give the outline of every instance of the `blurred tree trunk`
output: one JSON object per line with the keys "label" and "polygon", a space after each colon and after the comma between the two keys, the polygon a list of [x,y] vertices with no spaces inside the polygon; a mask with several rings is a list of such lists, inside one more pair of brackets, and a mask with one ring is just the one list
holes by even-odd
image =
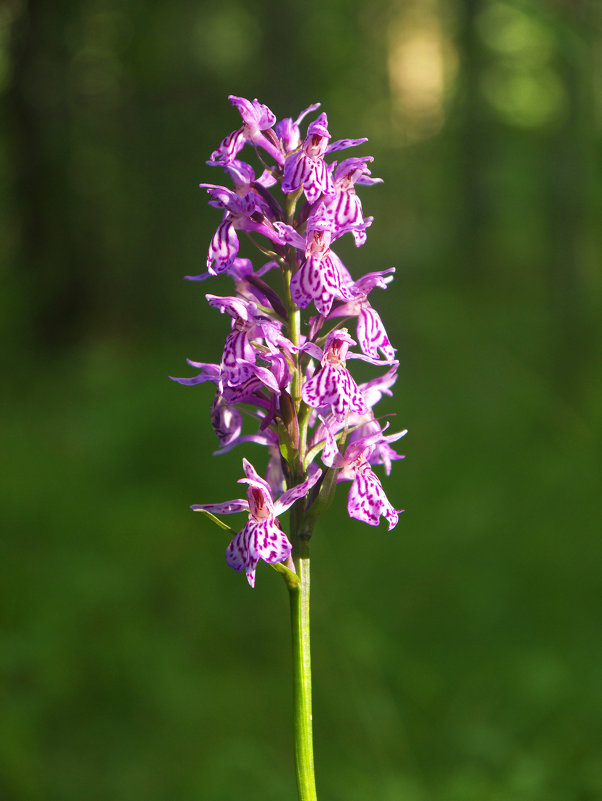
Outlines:
{"label": "blurred tree trunk", "polygon": [[595,24],[600,21],[600,11],[588,0],[565,0],[560,10],[561,19],[557,69],[564,85],[568,106],[565,116],[550,142],[548,185],[548,256],[551,302],[555,327],[555,358],[552,367],[557,389],[570,396],[578,395],[592,359],[598,350],[599,296],[599,186],[600,172],[596,157],[595,104],[595,71],[594,48],[602,46]]}
{"label": "blurred tree trunk", "polygon": [[458,84],[461,88],[461,118],[458,143],[459,149],[458,159],[462,200],[458,205],[461,216],[458,222],[458,252],[462,261],[460,274],[472,281],[481,275],[484,262],[483,243],[486,238],[486,228],[491,216],[491,203],[487,181],[487,174],[491,151],[491,137],[480,89],[480,84],[484,63],[484,55],[477,29],[477,18],[483,6],[483,0],[462,0],[459,15],[458,47],[459,57],[459,69]]}
{"label": "blurred tree trunk", "polygon": [[88,292],[83,254],[77,253],[74,244],[75,233],[70,225],[68,72],[69,58],[62,34],[68,23],[68,8],[58,10],[43,0],[24,0],[11,29],[10,49],[12,64],[12,81],[7,94],[8,127],[11,151],[13,204],[17,233],[15,268],[28,300],[24,312],[30,319],[24,323],[36,346],[51,347],[65,344],[78,336],[84,317]]}

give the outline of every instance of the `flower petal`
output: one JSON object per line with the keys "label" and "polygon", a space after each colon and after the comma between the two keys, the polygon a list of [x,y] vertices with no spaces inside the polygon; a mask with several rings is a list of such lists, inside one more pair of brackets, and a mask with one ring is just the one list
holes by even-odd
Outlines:
{"label": "flower petal", "polygon": [[216,150],[212,152],[210,159],[210,163],[230,164],[233,161],[240,150],[244,147],[245,141],[244,128],[239,128],[224,138]]}
{"label": "flower petal", "polygon": [[326,153],[329,153],[348,148],[348,147],[357,146],[369,140],[365,136],[364,138],[354,139],[345,139],[337,140],[328,145],[326,149]]}
{"label": "flower petal", "polygon": [[268,564],[273,564],[285,560],[289,555],[292,549],[291,544],[275,519],[268,519],[258,522],[250,521],[246,527],[250,530],[249,541],[253,543],[253,549],[256,554]]}
{"label": "flower petal", "polygon": [[381,484],[378,478],[366,463],[356,473],[349,492],[348,501],[348,512],[351,517],[373,526],[379,525],[381,515],[385,517],[388,522],[390,531],[398,523],[398,511],[394,509],[387,499]]}
{"label": "flower petal", "polygon": [[230,514],[242,511],[248,511],[249,507],[249,502],[245,499],[239,499],[217,504],[195,504],[190,507],[193,511],[206,510],[215,514]]}
{"label": "flower petal", "polygon": [[357,325],[357,334],[360,345],[364,354],[375,359],[379,358],[378,350],[380,349],[384,357],[392,362],[395,358],[395,350],[392,346],[388,338],[386,331],[379,315],[367,302],[365,302],[358,316]]}
{"label": "flower petal", "polygon": [[209,272],[213,274],[218,274],[225,271],[238,255],[239,245],[237,234],[228,214],[218,227],[210,243],[207,259],[207,267]]}
{"label": "flower petal", "polygon": [[341,365],[327,364],[320,369],[316,375],[304,384],[302,391],[303,400],[312,408],[319,409],[330,405],[335,419],[343,419],[348,413],[367,414],[369,410],[357,385],[346,368]]}
{"label": "flower petal", "polygon": [[275,514],[278,515],[285,511],[298,499],[306,495],[309,490],[314,486],[319,479],[322,473],[321,469],[317,469],[302,483],[294,487],[287,490],[274,504]]}

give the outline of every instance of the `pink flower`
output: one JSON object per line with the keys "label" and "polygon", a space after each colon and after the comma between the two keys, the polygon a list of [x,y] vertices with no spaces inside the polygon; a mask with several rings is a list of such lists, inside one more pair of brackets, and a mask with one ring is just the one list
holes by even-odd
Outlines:
{"label": "pink flower", "polygon": [[359,439],[349,445],[344,456],[340,454],[334,436],[325,423],[326,442],[321,458],[327,466],[340,469],[336,482],[348,480],[352,482],[348,497],[348,512],[351,517],[373,526],[379,526],[381,515],[386,518],[390,530],[396,526],[399,513],[404,510],[396,510],[389,502],[379,479],[373,471],[370,462],[371,455],[377,446],[382,445],[383,437],[382,431]]}
{"label": "pink flower", "polygon": [[[333,222],[324,212],[324,208],[321,203],[314,214],[308,219],[305,238],[300,235],[290,226],[280,222],[273,223],[276,231],[287,243],[304,250],[305,259],[291,280],[291,296],[299,308],[306,308],[312,300],[318,312],[325,317],[329,314],[335,300],[350,301],[362,297],[362,291],[356,287],[349,273],[339,258],[329,247],[333,238]],[[339,236],[351,229],[343,229],[336,234]],[[363,225],[369,225],[368,220]]]}
{"label": "pink flower", "polygon": [[315,409],[321,409],[330,408],[335,419],[344,419],[349,413],[364,414],[369,414],[369,409],[357,385],[346,367],[347,352],[350,345],[356,344],[348,333],[347,328],[333,330],[327,337],[321,361],[321,366],[314,376],[304,383],[302,390],[302,396],[305,403]]}
{"label": "pink flower", "polygon": [[370,171],[366,163],[373,161],[372,156],[358,158],[349,158],[340,163],[334,172],[334,191],[331,197],[327,198],[325,209],[327,214],[333,218],[335,232],[351,229],[357,246],[363,245],[366,240],[366,235],[361,202],[354,189],[356,183],[373,185],[372,184],[382,182],[382,179],[370,177]]}
{"label": "pink flower", "polygon": [[357,316],[357,333],[358,341],[364,354],[373,359],[378,359],[380,350],[386,360],[392,363],[395,358],[395,350],[392,346],[380,317],[371,305],[367,297],[375,286],[385,289],[393,278],[390,274],[395,272],[395,267],[387,270],[370,273],[363,276],[355,282],[355,289],[362,294],[350,301],[336,307],[330,312],[327,318]]}
{"label": "pink flower", "polygon": [[[227,271],[236,260],[239,249],[237,230],[251,231],[263,235],[276,244],[285,244],[266,215],[270,211],[263,197],[251,189],[241,196],[223,186],[203,183],[199,187],[206,188],[212,199],[210,205],[224,210],[224,216],[211,240],[207,257],[207,268],[210,274],[216,274]],[[202,276],[195,276],[196,280]]]}
{"label": "pink flower", "polygon": [[305,481],[283,493],[278,500],[274,501],[269,484],[259,476],[248,460],[243,458],[242,462],[246,477],[237,482],[248,484],[247,499],[239,499],[220,504],[191,505],[192,510],[206,510],[215,514],[230,514],[242,511],[249,511],[248,521],[241,531],[237,533],[226,550],[226,563],[238,572],[245,570],[250,587],[254,587],[257,562],[262,559],[270,565],[286,560],[291,552],[292,546],[276,518],[285,511],[298,499],[305,496],[309,490],[318,480],[322,471],[316,470]]}
{"label": "pink flower", "polygon": [[278,146],[278,141],[272,127],[277,119],[271,110],[256,99],[251,102],[243,97],[229,96],[229,100],[237,107],[243,120],[243,126],[230,134],[225,138],[211,155],[211,162],[226,165],[232,163],[247,142],[264,149],[280,164],[284,164],[284,157]]}

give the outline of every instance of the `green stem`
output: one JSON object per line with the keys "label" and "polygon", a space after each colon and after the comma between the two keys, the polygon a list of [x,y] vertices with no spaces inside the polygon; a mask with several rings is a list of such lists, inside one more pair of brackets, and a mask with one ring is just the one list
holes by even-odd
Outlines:
{"label": "green stem", "polygon": [[[290,599],[293,669],[293,704],[295,761],[299,801],[317,801],[314,770],[311,681],[310,632],[310,573],[309,540],[311,533],[311,523],[303,519],[306,503],[300,498],[290,512],[292,555],[298,581],[294,582],[286,575]],[[300,426],[299,454],[288,466],[294,485],[303,479],[303,467],[306,445],[307,416],[302,415],[302,379],[299,352],[294,353],[295,364],[291,382],[291,396]],[[296,249],[289,246],[283,266],[286,305],[288,314],[288,335],[292,343],[298,348],[301,338],[301,313],[292,298],[290,285],[292,276],[297,264]],[[296,205],[303,192],[301,188],[296,193],[287,194],[286,211],[288,224],[293,225]]]}
{"label": "green stem", "polygon": [[300,580],[299,587],[289,587],[292,635],[293,670],[294,739],[297,782],[299,801],[317,801],[315,782],[313,753],[310,638],[310,568],[309,549],[306,542],[304,549],[305,553],[295,560],[297,573]]}
{"label": "green stem", "polygon": [[[291,255],[289,262],[285,265],[284,276],[285,300],[288,312],[288,332],[289,338],[294,345],[298,347],[300,342],[300,337],[301,315],[300,311],[292,299],[291,294],[290,284],[292,276],[292,270],[290,263],[294,259]],[[301,403],[301,381],[300,362],[298,353],[294,353],[295,364],[291,384],[291,394],[297,414]]]}

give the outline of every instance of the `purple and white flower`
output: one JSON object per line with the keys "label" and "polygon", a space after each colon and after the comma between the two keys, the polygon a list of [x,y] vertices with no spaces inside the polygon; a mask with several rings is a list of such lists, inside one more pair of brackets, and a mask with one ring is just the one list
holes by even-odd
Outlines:
{"label": "purple and white flower", "polygon": [[308,126],[307,136],[300,151],[290,154],[285,162],[282,192],[292,193],[302,187],[308,202],[313,204],[322,194],[331,195],[335,191],[332,176],[323,158],[328,146],[328,142],[331,136],[328,130],[327,114],[323,113]]}
{"label": "purple and white flower", "polygon": [[297,500],[305,496],[309,490],[320,479],[321,471],[316,469],[305,481],[283,493],[275,502],[268,482],[261,478],[247,459],[243,458],[243,467],[246,477],[237,482],[249,484],[247,492],[247,499],[239,499],[220,504],[202,504],[190,506],[194,510],[205,510],[218,515],[247,511],[249,515],[248,522],[230,543],[226,551],[226,563],[238,572],[245,570],[250,587],[254,587],[257,562],[262,559],[270,565],[286,560],[291,552],[292,546],[276,518],[285,511]]}
{"label": "purple and white flower", "polygon": [[207,257],[207,270],[214,275],[226,271],[235,260],[239,250],[239,243],[236,230],[244,230],[261,234],[276,244],[281,246],[284,242],[267,216],[269,212],[266,202],[260,194],[250,191],[242,197],[222,186],[210,184],[200,184],[212,197],[210,205],[224,210],[224,217],[211,240]]}
{"label": "purple and white flower", "polygon": [[386,518],[390,531],[397,524],[399,513],[404,510],[396,510],[388,501],[381,483],[371,467],[370,458],[377,444],[382,436],[382,432],[373,435],[365,436],[349,444],[343,457],[340,453],[333,435],[325,425],[326,444],[322,454],[322,461],[329,467],[340,469],[336,481],[352,481],[348,497],[348,512],[351,517],[373,526],[378,526],[382,515]]}
{"label": "purple and white flower", "polygon": [[[256,361],[258,356],[270,362],[272,356],[280,356],[280,349],[291,355],[296,349],[292,342],[281,334],[281,323],[259,313],[255,302],[231,296],[223,297],[207,294],[206,298],[210,305],[217,308],[223,313],[228,313],[232,318],[232,331],[226,336],[220,369],[220,379],[219,388],[223,393],[224,386],[233,387],[240,385],[253,376],[257,378],[271,390],[278,395],[281,389],[272,369],[258,365]],[[258,343],[251,340],[263,339],[266,345],[259,347]]]}
{"label": "purple and white flower", "polygon": [[272,128],[276,121],[276,117],[271,110],[256,99],[251,102],[244,98],[230,95],[229,99],[239,111],[243,120],[243,126],[227,136],[211,155],[211,163],[230,164],[247,142],[264,149],[280,164],[284,164],[284,157],[278,146],[278,141]]}
{"label": "purple and white flower", "polygon": [[333,330],[327,337],[321,361],[321,368],[303,385],[302,394],[304,402],[309,406],[318,410],[330,409],[335,419],[343,420],[350,414],[369,414],[369,409],[357,385],[346,367],[347,353],[350,345],[356,344],[348,333],[347,328]]}
{"label": "purple and white flower", "polygon": [[275,124],[275,129],[276,133],[279,138],[286,153],[291,153],[299,148],[301,141],[300,124],[307,114],[315,110],[320,107],[320,103],[315,103],[303,110],[294,122],[291,118],[284,118]]}
{"label": "purple and white flower", "polygon": [[361,294],[350,301],[336,307],[329,313],[328,318],[357,316],[357,331],[358,341],[363,352],[367,356],[374,359],[379,359],[379,349],[384,358],[390,362],[395,360],[395,349],[391,344],[379,314],[375,311],[367,299],[368,295],[375,286],[385,289],[393,278],[391,274],[395,272],[395,267],[387,270],[370,273],[357,280],[354,285],[357,292]]}
{"label": "purple and white flower", "polygon": [[[358,158],[349,158],[340,163],[334,171],[334,191],[331,197],[327,198],[325,204],[325,213],[332,218],[335,233],[341,230],[351,230],[358,248],[366,242],[366,226],[363,215],[361,202],[355,191],[355,183],[372,184],[383,182],[378,178],[372,178],[367,163],[373,161],[372,156]],[[373,218],[368,218],[371,223]]]}
{"label": "purple and white flower", "polygon": [[[274,225],[277,231],[287,243],[304,250],[305,258],[300,267],[291,279],[291,295],[298,307],[304,309],[313,301],[317,310],[322,316],[327,317],[335,300],[350,301],[360,298],[363,293],[355,285],[348,271],[339,258],[330,248],[333,237],[333,222],[323,212],[321,204],[314,214],[308,219],[305,238],[301,237],[291,226],[277,221]],[[347,231],[339,231],[339,236]]]}

